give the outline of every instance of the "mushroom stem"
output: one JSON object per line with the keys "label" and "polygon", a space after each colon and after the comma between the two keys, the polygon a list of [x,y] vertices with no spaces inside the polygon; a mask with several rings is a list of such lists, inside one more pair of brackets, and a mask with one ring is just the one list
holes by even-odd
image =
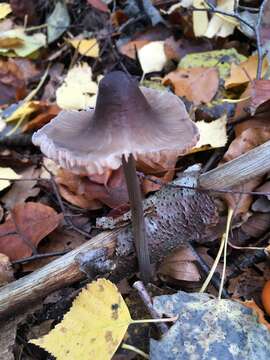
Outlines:
{"label": "mushroom stem", "polygon": [[149,250],[147,238],[145,230],[145,222],[142,203],[142,199],[140,186],[136,171],[135,161],[133,156],[134,155],[130,154],[127,162],[124,156],[122,156],[122,162],[128,191],[132,217],[132,224],[133,232],[135,243],[136,251],[138,259],[140,273],[143,281],[146,285],[150,281],[151,275],[151,268]]}

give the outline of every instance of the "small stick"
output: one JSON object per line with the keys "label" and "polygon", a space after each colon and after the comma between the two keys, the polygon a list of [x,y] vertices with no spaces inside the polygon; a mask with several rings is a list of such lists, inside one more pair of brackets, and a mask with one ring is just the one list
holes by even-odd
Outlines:
{"label": "small stick", "polygon": [[[153,305],[152,300],[144,285],[141,281],[136,281],[133,285],[133,287],[137,290],[140,297],[144,304],[148,310],[152,318],[161,318],[160,316],[154,308]],[[155,324],[159,331],[161,335],[165,334],[168,330],[168,326],[164,323],[155,323]]]}

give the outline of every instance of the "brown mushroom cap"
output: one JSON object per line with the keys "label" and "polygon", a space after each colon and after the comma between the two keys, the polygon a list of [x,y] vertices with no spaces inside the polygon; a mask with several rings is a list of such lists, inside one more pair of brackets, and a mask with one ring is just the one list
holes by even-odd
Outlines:
{"label": "brown mushroom cap", "polygon": [[100,81],[96,107],[94,110],[74,111],[63,111],[48,124],[33,135],[33,144],[40,146],[42,152],[48,157],[58,162],[62,167],[70,169],[75,172],[82,172],[90,174],[103,173],[105,169],[116,169],[122,164],[122,155],[127,157],[131,152],[135,159],[149,157],[154,161],[158,161],[160,156],[169,155],[173,152],[177,155],[183,155],[197,143],[199,135],[196,125],[191,121],[183,103],[178,97],[171,93],[138,86],[136,82],[122,72],[116,71],[108,74]]}

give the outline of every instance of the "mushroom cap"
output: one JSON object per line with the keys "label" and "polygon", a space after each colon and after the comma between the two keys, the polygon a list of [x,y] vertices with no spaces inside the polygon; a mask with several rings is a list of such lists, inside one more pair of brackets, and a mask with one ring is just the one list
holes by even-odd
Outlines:
{"label": "mushroom cap", "polygon": [[35,133],[32,140],[34,144],[40,146],[42,152],[48,157],[56,161],[63,167],[78,173],[101,174],[107,169],[116,169],[122,165],[122,156],[128,157],[132,153],[135,159],[149,157],[158,163],[160,156],[182,155],[188,152],[198,141],[199,135],[196,125],[191,121],[183,103],[178,97],[171,93],[138,86],[136,82],[124,73],[119,71],[109,73],[103,78],[99,85],[96,108],[82,111],[63,111],[49,123]]}

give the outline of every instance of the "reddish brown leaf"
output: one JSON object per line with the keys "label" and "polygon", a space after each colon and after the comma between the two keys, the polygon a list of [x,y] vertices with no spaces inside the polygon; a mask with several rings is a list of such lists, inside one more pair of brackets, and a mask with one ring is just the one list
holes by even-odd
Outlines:
{"label": "reddish brown leaf", "polygon": [[10,59],[6,60],[0,60],[0,90],[1,96],[0,101],[0,105],[12,103],[21,99],[26,95],[26,91],[24,78],[23,74],[17,65]]}
{"label": "reddish brown leaf", "polygon": [[101,0],[87,0],[87,3],[93,7],[103,12],[108,12],[110,11],[106,3],[105,3]]}
{"label": "reddish brown leaf", "polygon": [[34,249],[40,241],[57,227],[62,218],[62,214],[57,214],[55,210],[48,206],[38,203],[29,202],[15,206],[11,212],[11,216],[4,224],[0,225],[0,252],[7,255],[12,260],[20,259],[31,255]]}
{"label": "reddish brown leaf", "polygon": [[183,69],[179,69],[175,71],[169,73],[163,80],[163,85],[172,85],[173,88],[176,95],[180,96],[185,97],[195,105],[199,105],[201,103],[207,103],[211,101],[217,92],[219,83],[219,79],[218,72],[216,68],[207,68],[199,67],[197,68]]}
{"label": "reddish brown leaf", "polygon": [[270,80],[256,80],[251,83],[251,96],[250,109],[252,114],[254,114],[257,108],[262,104],[269,100],[270,100]]}
{"label": "reddish brown leaf", "polygon": [[63,169],[60,170],[56,179],[60,186],[61,195],[68,201],[78,206],[83,208],[96,209],[101,208],[104,204],[112,208],[116,208],[128,203],[128,197],[125,180],[122,169],[121,168],[114,171],[107,173],[101,176],[92,176],[91,178],[81,175],[77,175]]}

